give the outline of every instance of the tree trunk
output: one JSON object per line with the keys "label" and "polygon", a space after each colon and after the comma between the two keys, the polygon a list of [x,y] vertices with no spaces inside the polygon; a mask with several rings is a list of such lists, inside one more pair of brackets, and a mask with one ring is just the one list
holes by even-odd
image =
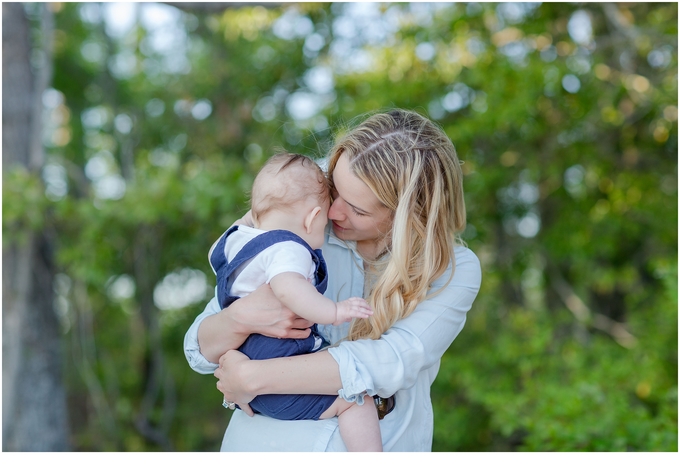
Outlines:
{"label": "tree trunk", "polygon": [[[66,398],[61,369],[61,347],[59,325],[53,306],[53,271],[51,242],[44,233],[27,233],[21,243],[3,245],[3,391],[3,451],[70,451]],[[43,37],[42,52],[43,63],[34,75],[30,63],[31,51],[30,28],[22,3],[3,3],[3,103],[2,126],[3,173],[19,166],[34,174],[39,174],[43,163],[41,140],[41,96],[51,77],[51,52],[52,16],[46,4],[42,4],[41,32]]]}

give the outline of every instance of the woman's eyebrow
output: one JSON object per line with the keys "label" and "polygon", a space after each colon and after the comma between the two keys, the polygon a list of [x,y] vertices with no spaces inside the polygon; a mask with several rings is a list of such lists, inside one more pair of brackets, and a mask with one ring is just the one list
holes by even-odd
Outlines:
{"label": "woman's eyebrow", "polygon": [[[344,198],[342,198],[345,202],[347,204],[355,210],[355,211],[360,212],[367,215],[371,215],[369,214],[371,213],[358,207],[354,205],[349,202]],[[339,197],[339,192],[336,186],[333,183],[333,188],[335,192]]]}
{"label": "woman's eyebrow", "polygon": [[363,213],[367,215],[368,215],[371,213],[358,207],[350,203],[345,199],[343,198],[348,205],[352,207],[355,211]]}
{"label": "woman's eyebrow", "polygon": [[339,193],[336,187],[335,192],[336,194],[343,199],[344,202],[356,211],[368,215],[371,213],[358,207],[352,204],[346,200],[346,199],[339,195]]}

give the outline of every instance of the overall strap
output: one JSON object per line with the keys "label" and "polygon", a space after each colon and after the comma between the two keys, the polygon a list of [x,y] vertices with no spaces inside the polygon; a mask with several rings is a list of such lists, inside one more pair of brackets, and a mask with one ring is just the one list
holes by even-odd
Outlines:
{"label": "overall strap", "polygon": [[234,226],[228,230],[218,242],[211,256],[211,262],[217,274],[218,282],[218,298],[221,308],[225,308],[238,298],[229,294],[233,280],[229,280],[235,271],[246,262],[254,257],[265,249],[277,243],[288,241],[293,241],[307,248],[316,266],[315,274],[316,288],[320,293],[324,293],[327,287],[327,267],[320,250],[314,250],[300,237],[290,231],[282,230],[272,230],[259,235],[248,242],[237,254],[231,262],[227,263],[224,248],[227,237],[237,230],[239,226]]}

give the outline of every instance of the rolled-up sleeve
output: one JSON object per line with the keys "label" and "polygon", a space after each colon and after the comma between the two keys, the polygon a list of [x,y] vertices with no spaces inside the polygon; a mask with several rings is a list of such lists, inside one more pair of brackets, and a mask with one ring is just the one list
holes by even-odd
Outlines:
{"label": "rolled-up sleeve", "polygon": [[201,322],[208,316],[216,314],[221,310],[216,295],[206,306],[203,312],[197,316],[185,335],[184,340],[184,348],[185,356],[191,368],[195,371],[202,374],[212,374],[217,369],[218,365],[209,361],[201,354],[198,338],[198,332]]}
{"label": "rolled-up sleeve", "polygon": [[400,390],[412,387],[420,372],[436,364],[463,328],[468,313],[481,285],[481,270],[479,260],[471,250],[459,246],[455,251],[456,269],[450,283],[446,284],[450,274],[450,267],[431,287],[432,296],[421,302],[411,315],[397,322],[378,340],[345,341],[328,350],[338,363],[343,387],[339,392],[340,396],[348,401],[362,402],[364,394],[388,397]]}

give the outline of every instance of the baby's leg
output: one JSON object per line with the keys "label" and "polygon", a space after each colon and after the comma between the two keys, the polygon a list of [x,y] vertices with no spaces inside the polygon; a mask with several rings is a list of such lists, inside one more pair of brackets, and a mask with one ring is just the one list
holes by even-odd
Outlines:
{"label": "baby's leg", "polygon": [[371,397],[367,397],[363,405],[348,402],[341,398],[337,399],[330,408],[325,411],[320,417],[320,419],[325,419],[337,416],[339,425],[340,434],[349,452],[382,452],[382,444],[378,417],[376,408]]}

